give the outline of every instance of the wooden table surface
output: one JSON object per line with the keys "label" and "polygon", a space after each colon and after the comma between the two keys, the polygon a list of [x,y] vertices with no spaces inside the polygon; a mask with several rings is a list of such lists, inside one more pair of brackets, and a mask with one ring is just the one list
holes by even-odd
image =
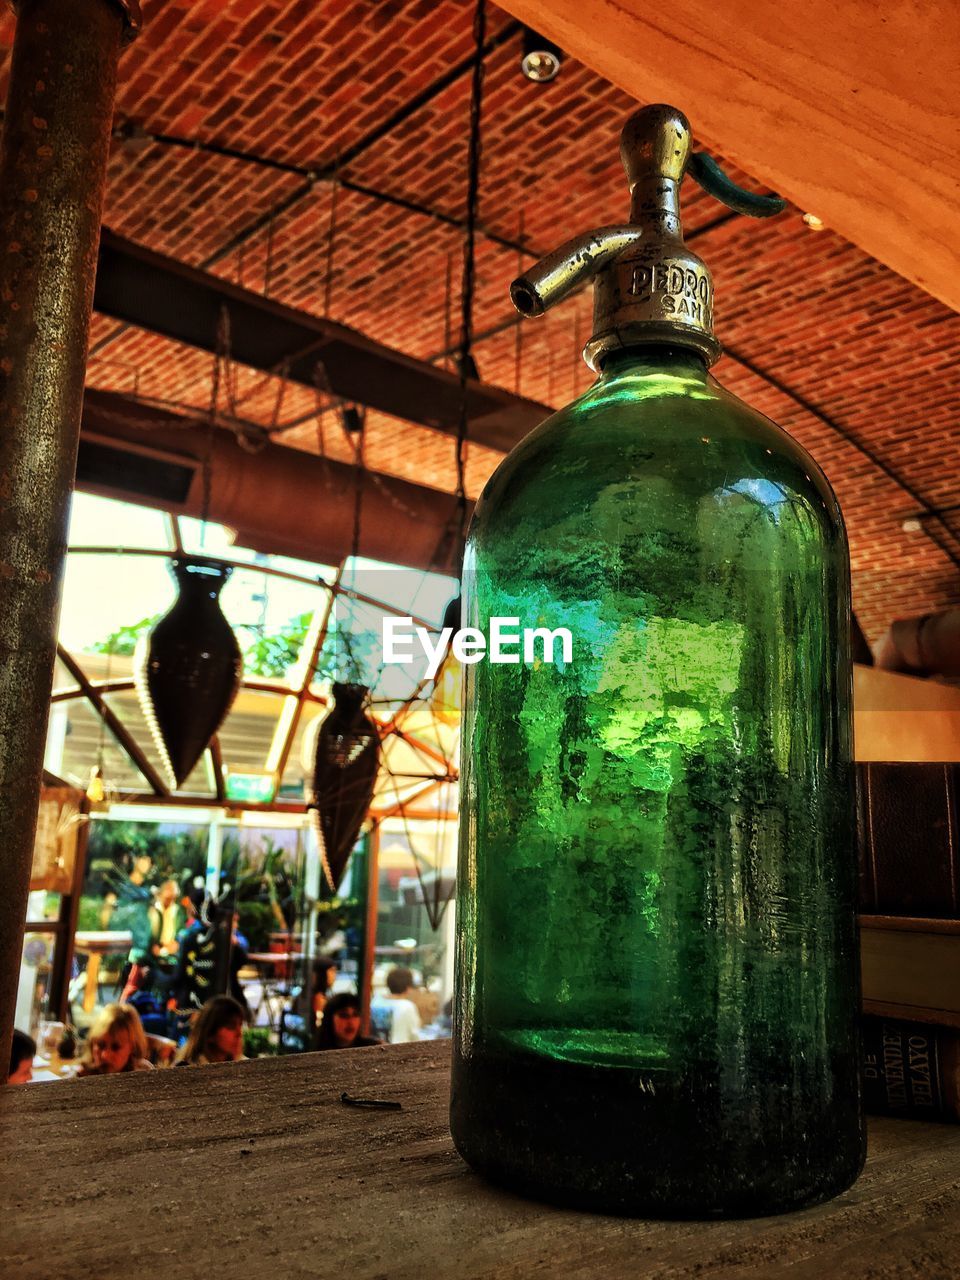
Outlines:
{"label": "wooden table surface", "polygon": [[[269,1059],[231,1065],[69,1081],[0,1090],[0,1254],[3,1278],[90,1280],[208,1280],[219,1275],[254,1280],[321,1277],[333,1280],[481,1280],[545,1278],[800,1280],[955,1280],[960,1274],[960,1127],[894,1120],[872,1120],[867,1168],[854,1188],[825,1206],[777,1218],[697,1223],[621,1219],[552,1209],[500,1191],[482,1182],[458,1159],[447,1131],[448,1044],[435,1042]],[[400,1112],[351,1109],[338,1101],[342,1092],[400,1100]]]}

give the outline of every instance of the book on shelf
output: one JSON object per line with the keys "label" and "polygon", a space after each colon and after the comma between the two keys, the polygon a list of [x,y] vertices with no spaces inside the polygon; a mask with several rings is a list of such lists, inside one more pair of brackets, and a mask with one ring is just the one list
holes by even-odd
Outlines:
{"label": "book on shelf", "polygon": [[878,1016],[864,1016],[861,1021],[862,1047],[862,1077],[865,1109],[870,1112],[907,1118],[949,1121],[960,1121],[960,1029]]}
{"label": "book on shelf", "polygon": [[861,911],[918,917],[960,918],[960,763],[861,763],[857,765],[858,843]]}
{"label": "book on shelf", "polygon": [[864,761],[857,765],[861,969],[863,986],[862,1069],[865,1104],[868,1111],[917,1119],[960,1120],[960,767],[953,756],[916,756],[927,763]]}
{"label": "book on shelf", "polygon": [[950,1026],[960,1029],[960,920],[860,914],[860,940],[863,1007],[865,1013]]}

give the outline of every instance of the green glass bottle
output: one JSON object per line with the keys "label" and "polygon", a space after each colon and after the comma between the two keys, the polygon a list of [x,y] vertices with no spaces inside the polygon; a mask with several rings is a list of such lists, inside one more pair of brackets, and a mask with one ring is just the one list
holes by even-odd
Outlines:
{"label": "green glass bottle", "polygon": [[664,1216],[759,1215],[807,1206],[845,1190],[863,1167],[864,1143],[858,1072],[859,975],[852,789],[849,561],[841,515],[827,480],[795,440],[719,386],[707,369],[719,351],[710,331],[711,287],[706,267],[683,245],[675,201],[690,145],[687,121],[671,108],[646,108],[630,119],[622,142],[634,198],[631,225],[594,234],[547,260],[513,290],[520,306],[536,312],[598,269],[597,330],[587,352],[601,376],[590,390],[527,437],[495,472],[476,509],[464,566],[465,623],[489,633],[491,618],[519,618],[521,628],[570,629],[574,652],[512,663],[482,661],[466,667],[451,1130],[460,1153],[480,1173],[526,1194],[588,1208]]}

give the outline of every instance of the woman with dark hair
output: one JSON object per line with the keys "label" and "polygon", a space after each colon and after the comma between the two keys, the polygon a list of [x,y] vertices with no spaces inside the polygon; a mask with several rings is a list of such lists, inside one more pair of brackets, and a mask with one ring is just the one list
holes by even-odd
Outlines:
{"label": "woman with dark hair", "polygon": [[315,1039],[314,1048],[320,1050],[345,1049],[378,1045],[383,1042],[375,1038],[360,1035],[362,1016],[359,998],[350,992],[342,992],[333,996],[327,1001],[320,1026]]}
{"label": "woman with dark hair", "polygon": [[315,1040],[323,1015],[323,1011],[330,997],[332,987],[338,973],[337,963],[332,957],[325,955],[314,959],[312,966],[312,981],[310,985],[312,1010],[311,1017],[307,1018],[307,984],[297,988],[290,1007],[282,1011],[280,1022],[280,1040],[281,1052],[288,1051],[302,1052],[310,1049]]}
{"label": "woman with dark hair", "polygon": [[25,1032],[14,1029],[12,1038],[10,1062],[7,1080],[7,1085],[17,1085],[31,1082],[33,1062],[37,1047],[36,1042]]}
{"label": "woman with dark hair", "polygon": [[186,1041],[177,1056],[176,1065],[200,1065],[238,1061],[242,1058],[245,1015],[242,1005],[230,996],[220,994],[207,1001],[196,1016]]}

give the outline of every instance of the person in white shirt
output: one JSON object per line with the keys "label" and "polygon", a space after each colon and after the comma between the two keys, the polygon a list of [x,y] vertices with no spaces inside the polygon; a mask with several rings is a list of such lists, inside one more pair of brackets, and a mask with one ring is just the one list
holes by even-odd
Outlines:
{"label": "person in white shirt", "polygon": [[372,1032],[390,1043],[406,1043],[421,1040],[421,1019],[416,1005],[406,995],[413,985],[413,975],[409,968],[399,966],[392,969],[387,976],[388,995],[374,998],[370,1008]]}

